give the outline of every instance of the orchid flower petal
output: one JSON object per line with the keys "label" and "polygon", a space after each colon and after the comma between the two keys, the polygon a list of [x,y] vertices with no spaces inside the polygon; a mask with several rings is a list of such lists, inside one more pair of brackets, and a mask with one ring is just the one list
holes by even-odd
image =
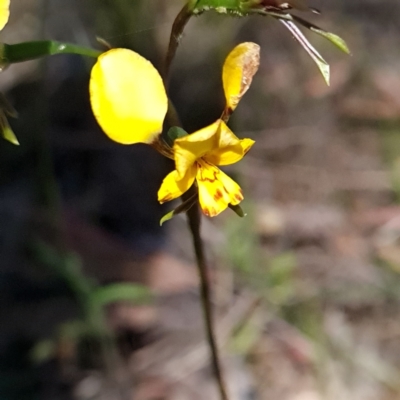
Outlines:
{"label": "orchid flower petal", "polygon": [[175,159],[175,165],[179,175],[179,177],[183,177],[186,173],[188,169],[190,169],[196,160],[202,157],[213,149],[218,147],[218,138],[217,134],[221,120],[217,120],[216,122],[194,133],[175,140],[173,148]]}
{"label": "orchid flower petal", "polygon": [[226,107],[232,112],[237,106],[239,102],[250,86],[254,75],[258,70],[260,59],[260,46],[251,42],[246,42],[240,44],[233,49],[226,59],[223,68],[223,84],[226,100]]}
{"label": "orchid flower petal", "polygon": [[197,168],[194,166],[189,169],[182,179],[180,179],[177,171],[175,170],[168,174],[164,179],[160,188],[158,192],[158,202],[163,203],[178,198],[190,188],[194,182]]}
{"label": "orchid flower petal", "polygon": [[10,12],[9,10],[10,4],[10,0],[0,0],[0,30],[2,30],[8,21]]}
{"label": "orchid flower petal", "polygon": [[243,195],[240,186],[227,175],[217,167],[202,160],[199,161],[200,167],[197,172],[196,179],[198,185],[200,205],[204,214],[211,217],[216,216],[227,208],[229,204],[236,205],[240,203],[243,199]]}
{"label": "orchid flower petal", "polygon": [[250,139],[244,139],[240,140],[229,128],[222,120],[219,128],[218,135],[219,145],[204,156],[205,160],[212,164],[219,165],[229,165],[237,162],[241,160],[250,149],[255,142]]}
{"label": "orchid flower petal", "polygon": [[90,98],[93,111],[99,124],[107,135],[113,140],[122,144],[145,143],[152,143],[161,132],[168,105],[167,97],[161,76],[150,62],[138,54],[130,50],[118,48],[110,50],[102,54],[92,69],[90,83]]}

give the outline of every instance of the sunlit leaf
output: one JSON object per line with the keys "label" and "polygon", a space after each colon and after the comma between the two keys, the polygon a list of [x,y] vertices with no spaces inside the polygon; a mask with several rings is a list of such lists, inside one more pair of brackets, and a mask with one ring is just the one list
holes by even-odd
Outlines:
{"label": "sunlit leaf", "polygon": [[325,38],[335,45],[336,46],[342,51],[347,54],[350,54],[350,50],[344,40],[336,34],[326,31],[319,27],[299,17],[292,15],[293,19],[313,32]]}
{"label": "sunlit leaf", "polygon": [[284,20],[279,21],[286,26],[306,51],[311,57],[317,65],[321,72],[325,81],[329,85],[330,83],[330,66],[318,52],[310,43],[307,39],[299,29],[292,21]]}

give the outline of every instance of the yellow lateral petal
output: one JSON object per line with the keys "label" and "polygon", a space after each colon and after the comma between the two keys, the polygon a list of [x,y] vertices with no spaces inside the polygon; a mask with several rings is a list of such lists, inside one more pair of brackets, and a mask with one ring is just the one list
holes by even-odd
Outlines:
{"label": "yellow lateral petal", "polygon": [[190,188],[194,182],[195,176],[196,176],[197,166],[192,166],[188,171],[186,175],[181,179],[179,179],[177,170],[175,170],[167,175],[164,179],[160,188],[158,192],[158,202],[163,203],[178,198]]}
{"label": "yellow lateral petal", "polygon": [[244,156],[249,150],[255,142],[250,139],[245,139],[239,140],[229,128],[222,120],[218,131],[219,137],[219,143],[217,147],[205,155],[203,158],[212,164],[219,165],[227,165],[235,163],[241,160]]}
{"label": "yellow lateral petal", "polygon": [[253,76],[257,71],[259,66],[260,52],[260,48],[257,44],[250,42],[246,42],[240,44],[233,49],[226,59],[223,68],[223,86],[226,98],[227,108],[233,111],[241,99],[248,89],[252,81]]}
{"label": "yellow lateral petal", "polygon": [[175,140],[173,148],[174,153],[176,170],[178,171],[179,177],[183,177],[188,169],[194,164],[194,162],[218,146],[218,130],[221,120],[217,120],[216,122],[194,133]]}
{"label": "yellow lateral petal", "polygon": [[2,30],[8,21],[9,17],[9,12],[10,0],[0,0],[0,30]]}
{"label": "yellow lateral petal", "polygon": [[227,208],[229,204],[236,205],[240,203],[243,199],[243,195],[240,186],[227,175],[217,167],[202,160],[199,160],[200,167],[197,172],[196,179],[198,184],[200,205],[205,215],[212,217],[216,216]]}
{"label": "yellow lateral petal", "polygon": [[140,142],[151,143],[162,130],[163,121],[167,112],[168,102],[164,86],[160,75],[150,62],[138,54],[128,49],[113,49],[101,55],[92,69],[90,83],[90,98],[93,111],[98,122],[104,131],[112,140],[124,144],[131,144]]}

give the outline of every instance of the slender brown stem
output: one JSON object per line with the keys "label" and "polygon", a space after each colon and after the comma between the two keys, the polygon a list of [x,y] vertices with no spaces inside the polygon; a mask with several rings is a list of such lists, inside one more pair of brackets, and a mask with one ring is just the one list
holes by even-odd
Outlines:
{"label": "slender brown stem", "polygon": [[[191,232],[192,238],[200,281],[200,294],[205,325],[206,335],[211,354],[211,360],[221,399],[222,400],[229,400],[225,383],[222,373],[220,358],[214,332],[212,313],[211,292],[207,274],[207,265],[204,252],[204,247],[200,232],[201,222],[201,218],[198,206],[195,205],[186,212],[188,219],[188,224]],[[163,76],[164,83],[167,88],[168,78],[171,64],[175,56],[184,29],[192,14],[187,3],[178,14],[172,26],[169,44],[164,67]],[[179,116],[172,102],[169,101],[167,120],[171,126],[182,126]],[[197,195],[197,188],[193,185],[182,197],[183,202],[188,201],[193,195]]]}
{"label": "slender brown stem", "polygon": [[[215,377],[217,382],[221,400],[229,400],[225,382],[223,377],[219,353],[214,332],[215,332],[212,315],[211,292],[207,274],[207,265],[204,252],[204,247],[200,232],[201,218],[198,207],[194,206],[187,211],[188,223],[191,233],[195,252],[198,271],[200,279],[200,294],[204,316],[207,340],[210,348],[212,365],[214,370]],[[186,195],[190,196],[191,189]],[[191,190],[196,190],[193,186]]]}
{"label": "slender brown stem", "polygon": [[172,26],[168,48],[164,68],[163,75],[165,84],[168,77],[171,64],[175,56],[181,38],[185,27],[190,18],[191,18],[192,14],[187,4],[186,4],[179,13],[176,18]]}

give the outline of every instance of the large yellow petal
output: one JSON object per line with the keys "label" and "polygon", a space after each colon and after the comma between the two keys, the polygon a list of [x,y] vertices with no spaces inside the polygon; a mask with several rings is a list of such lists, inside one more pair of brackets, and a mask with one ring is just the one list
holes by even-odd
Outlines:
{"label": "large yellow petal", "polygon": [[178,171],[179,177],[183,177],[185,175],[187,170],[191,168],[195,161],[202,157],[213,149],[218,147],[218,131],[221,120],[217,120],[216,122],[196,132],[175,140],[173,148],[174,153],[176,170]]}
{"label": "large yellow petal", "polygon": [[181,179],[179,179],[178,172],[175,170],[166,176],[166,177],[163,181],[161,186],[158,192],[158,202],[163,203],[178,198],[190,188],[194,182],[197,170],[197,166],[193,165],[187,172],[187,174]]}
{"label": "large yellow petal", "polygon": [[250,42],[246,42],[240,44],[233,49],[226,59],[223,68],[223,84],[226,100],[226,105],[230,112],[234,110],[241,99],[248,89],[252,81],[253,76],[257,71],[259,66],[260,52],[260,48],[257,44]]}
{"label": "large yellow petal", "polygon": [[211,217],[216,216],[227,208],[229,204],[236,205],[240,203],[243,199],[243,195],[239,185],[217,167],[202,160],[199,161],[200,167],[197,172],[196,178],[199,192],[199,202],[204,214]]}
{"label": "large yellow petal", "polygon": [[0,30],[2,30],[8,21],[10,12],[9,13],[10,0],[0,0]]}
{"label": "large yellow petal", "polygon": [[218,134],[219,142],[217,147],[205,155],[203,158],[212,164],[219,165],[227,165],[235,163],[241,160],[244,156],[250,149],[255,142],[250,139],[244,139],[240,140],[229,128],[222,120],[219,127]]}
{"label": "large yellow petal", "polygon": [[128,49],[112,49],[101,55],[92,70],[90,81],[90,98],[93,111],[98,122],[104,131],[112,140],[124,144],[131,144],[140,142],[151,143],[162,130],[163,121],[167,112],[168,100],[162,80],[158,72],[150,62],[138,54]]}

